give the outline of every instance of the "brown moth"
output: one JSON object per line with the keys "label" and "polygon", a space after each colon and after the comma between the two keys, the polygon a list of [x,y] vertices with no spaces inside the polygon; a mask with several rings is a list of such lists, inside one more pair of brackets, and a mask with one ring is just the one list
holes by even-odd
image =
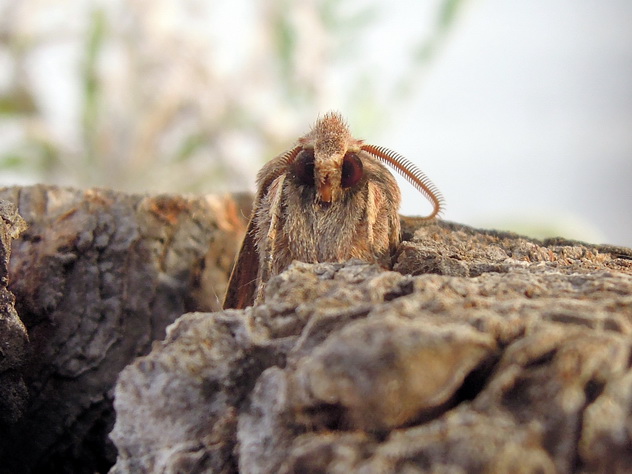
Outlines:
{"label": "brown moth", "polygon": [[270,161],[258,172],[257,183],[258,189],[247,231],[231,275],[224,302],[224,308],[243,308],[260,301],[267,281],[284,270],[294,260],[311,263],[322,262],[339,262],[354,258],[390,267],[393,253],[400,241],[400,224],[398,212],[401,196],[396,180],[382,163],[392,166],[425,196],[433,205],[433,211],[425,219],[435,218],[442,208],[443,199],[437,189],[424,174],[405,158],[388,149],[366,144],[352,137],[342,117],[336,113],[328,113],[318,121],[310,132],[298,140],[295,147]]}

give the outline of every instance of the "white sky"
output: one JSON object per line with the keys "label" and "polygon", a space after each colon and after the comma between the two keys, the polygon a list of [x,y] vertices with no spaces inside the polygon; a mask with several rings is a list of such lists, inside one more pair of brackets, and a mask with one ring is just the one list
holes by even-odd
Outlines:
{"label": "white sky", "polygon": [[[486,0],[475,2],[457,25],[448,43],[426,77],[420,94],[382,142],[418,164],[442,190],[447,200],[446,219],[477,225],[502,226],[525,220],[535,225],[560,225],[560,232],[576,238],[632,246],[632,3],[627,0],[523,0],[519,1]],[[404,184],[405,200],[402,209],[403,214],[419,214],[417,195]]]}

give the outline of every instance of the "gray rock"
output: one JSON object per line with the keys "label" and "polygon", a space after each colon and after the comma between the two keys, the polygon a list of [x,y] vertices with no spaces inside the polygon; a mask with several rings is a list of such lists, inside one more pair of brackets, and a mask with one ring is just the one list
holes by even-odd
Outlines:
{"label": "gray rock", "polygon": [[[82,473],[106,472],[116,460],[116,451],[108,437],[114,423],[113,390],[119,372],[138,356],[149,352],[152,342],[165,338],[165,327],[186,311],[217,309],[226,286],[227,277],[244,225],[238,203],[231,196],[217,196],[131,195],[103,189],[82,190],[43,186],[7,188],[0,190],[0,198],[13,202],[30,227],[13,242],[10,264],[10,289],[16,296],[16,308],[29,333],[29,358],[23,372],[23,382],[14,378],[8,383],[5,377],[15,377],[15,371],[4,370],[0,387],[0,403],[21,403],[2,412],[16,422],[7,427],[0,426],[0,472],[13,474],[31,472]],[[20,334],[13,336],[2,326],[0,336],[14,344],[4,360],[0,357],[0,369],[25,363],[22,350],[26,340],[23,326],[14,318],[9,320]],[[23,404],[20,389],[30,395],[28,405]],[[12,309],[7,296],[5,308]]]}
{"label": "gray rock", "polygon": [[21,418],[25,411],[28,398],[28,394],[22,373],[26,360],[28,341],[26,329],[16,312],[14,305],[14,295],[8,290],[9,278],[8,268],[11,252],[11,242],[22,232],[26,229],[26,224],[17,212],[13,205],[5,201],[0,201],[0,431],[15,423]]}
{"label": "gray rock", "polygon": [[116,390],[116,424],[111,436],[120,453],[112,472],[347,472],[628,472],[632,467],[632,250],[557,240],[539,242],[507,233],[482,231],[444,222],[427,225],[413,219],[404,219],[404,238],[393,272],[355,261],[312,265],[297,262],[267,284],[264,304],[246,310],[187,314],[169,327],[167,338],[122,372]]}

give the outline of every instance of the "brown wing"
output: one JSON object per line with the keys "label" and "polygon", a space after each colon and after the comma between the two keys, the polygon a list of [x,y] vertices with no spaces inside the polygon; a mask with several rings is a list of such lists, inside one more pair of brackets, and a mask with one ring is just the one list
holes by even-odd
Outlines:
{"label": "brown wing", "polygon": [[259,256],[255,245],[256,227],[255,208],[252,215],[243,241],[236,261],[233,268],[229,281],[223,304],[223,309],[242,309],[254,303],[254,296],[256,291],[259,265]]}
{"label": "brown wing", "polygon": [[287,171],[287,167],[295,158],[303,147],[297,146],[267,163],[259,173],[257,179],[258,189],[253,210],[244,240],[231,274],[223,305],[223,309],[242,309],[253,304],[259,282],[258,283],[259,263],[260,257],[257,250],[256,239],[258,229],[256,215],[263,199],[273,181]]}

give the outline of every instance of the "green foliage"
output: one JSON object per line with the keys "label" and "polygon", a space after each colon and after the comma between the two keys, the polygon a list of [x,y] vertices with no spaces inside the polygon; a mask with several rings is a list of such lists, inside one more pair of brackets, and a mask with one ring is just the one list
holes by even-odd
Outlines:
{"label": "green foliage", "polygon": [[[52,2],[0,0],[0,60],[7,57],[10,64],[5,85],[0,83],[0,170],[30,176],[32,181],[116,188],[131,191],[196,191],[249,186],[262,162],[285,148],[313,119],[325,102],[336,96],[339,108],[365,128],[378,121],[395,102],[404,103],[416,89],[418,72],[431,60],[466,0],[442,0],[437,14],[435,32],[422,38],[411,55],[410,69],[382,103],[377,99],[376,74],[362,65],[362,41],[391,5],[340,0],[308,0],[300,4],[287,0],[273,0],[250,6],[256,10],[249,31],[238,22],[225,29],[221,24],[198,30],[189,26],[202,20],[212,22],[223,3],[198,0],[136,0],[132,2],[110,2],[103,0]],[[75,70],[40,69],[34,65],[45,53],[57,58],[65,48],[72,54]],[[74,97],[67,97],[63,122],[51,107],[58,95],[57,83],[62,80],[75,85]],[[333,77],[344,69],[350,92],[332,91]],[[240,57],[231,70],[216,60],[222,50]],[[56,62],[67,69],[69,62]],[[214,36],[216,27],[224,33]]]}
{"label": "green foliage", "polygon": [[91,15],[83,59],[83,66],[81,70],[81,77],[83,89],[83,97],[82,126],[85,151],[85,160],[90,165],[94,164],[98,152],[96,142],[98,137],[99,115],[102,108],[101,83],[98,67],[101,54],[106,36],[106,19],[103,10],[96,8]]}

